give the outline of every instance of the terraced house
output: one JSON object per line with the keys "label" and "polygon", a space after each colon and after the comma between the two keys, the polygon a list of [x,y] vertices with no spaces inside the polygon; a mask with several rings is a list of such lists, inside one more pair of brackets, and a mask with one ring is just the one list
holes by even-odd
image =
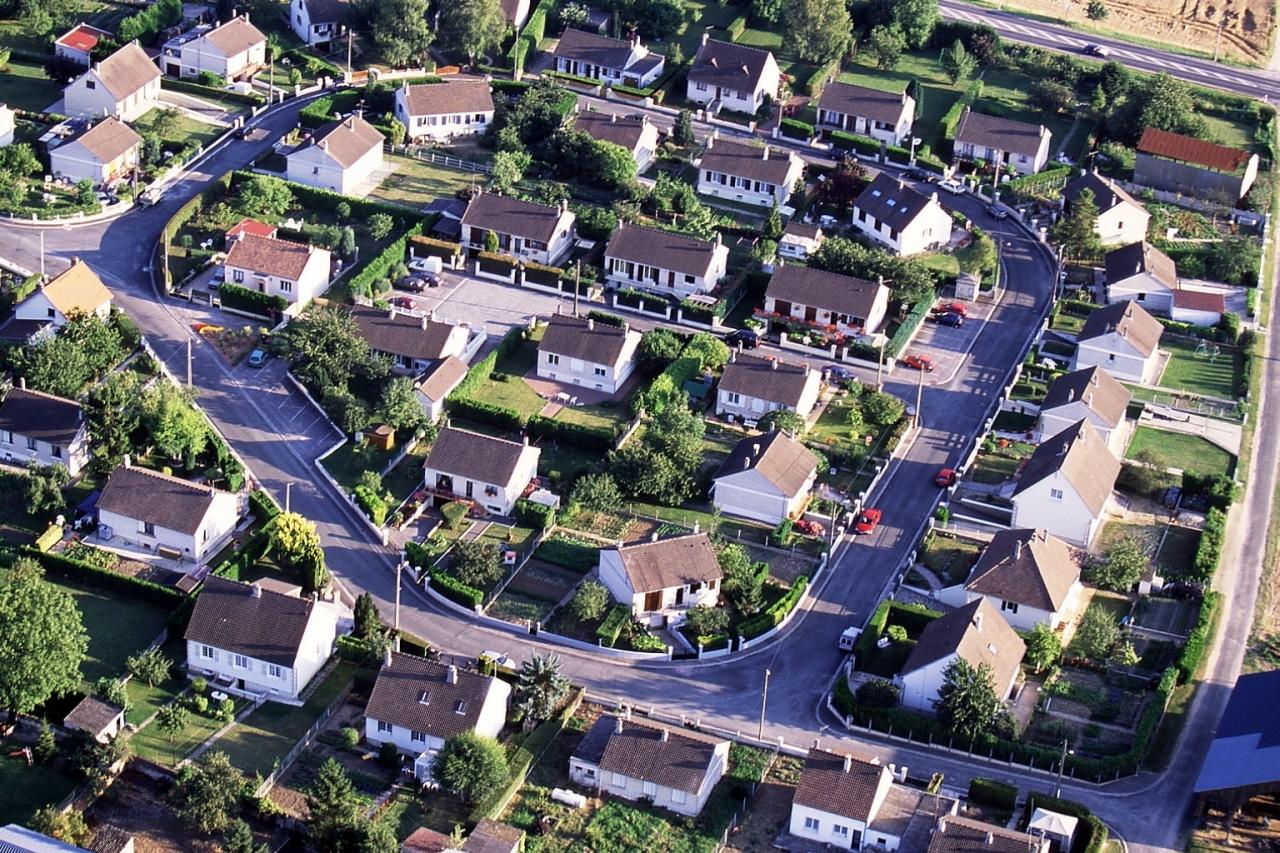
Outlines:
{"label": "terraced house", "polygon": [[818,126],[872,138],[894,146],[909,144],[915,109],[915,99],[903,92],[897,94],[840,82],[830,82],[823,90],[818,102]]}
{"label": "terraced house", "polygon": [[461,242],[474,251],[486,251],[490,234],[495,235],[497,252],[547,265],[555,265],[569,250],[573,243],[575,215],[568,207],[567,201],[557,206],[544,205],[487,192],[483,192],[472,198],[461,220]]}
{"label": "terraced house", "polygon": [[663,294],[670,294],[680,299],[711,292],[725,275],[729,252],[717,233],[715,241],[702,240],[668,231],[624,223],[611,236],[606,249],[604,266],[608,285],[617,288],[636,288]]}
{"label": "terraced house", "polygon": [[689,100],[717,112],[724,109],[755,115],[766,99],[776,98],[781,81],[781,72],[772,52],[709,38],[704,32],[701,45],[688,72],[686,96]]}
{"label": "terraced house", "polygon": [[708,138],[704,151],[696,164],[699,168],[697,191],[702,194],[755,206],[768,208],[786,205],[793,188],[804,172],[804,161],[792,152],[767,145],[759,146],[716,139],[714,136]]}
{"label": "terraced house", "polygon": [[458,79],[446,83],[426,84],[404,84],[396,91],[394,111],[396,118],[405,126],[409,140],[427,139],[445,141],[455,137],[477,134],[485,131],[493,121],[495,109],[489,83],[481,79]]}
{"label": "terraced house", "polygon": [[1002,170],[1022,175],[1034,174],[1044,168],[1048,161],[1052,134],[1046,127],[977,112],[967,107],[956,127],[954,138],[954,155],[956,159],[999,165]]}
{"label": "terraced house", "polygon": [[609,38],[599,34],[568,27],[564,32],[553,52],[555,70],[561,73],[637,88],[647,88],[663,73],[665,59],[661,54],[651,53],[636,35],[627,40]]}

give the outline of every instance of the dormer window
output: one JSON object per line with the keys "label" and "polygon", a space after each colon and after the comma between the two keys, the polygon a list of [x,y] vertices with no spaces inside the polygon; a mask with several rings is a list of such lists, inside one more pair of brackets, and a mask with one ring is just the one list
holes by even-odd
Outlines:
{"label": "dormer window", "polygon": [[454,704],[454,713],[460,715],[465,714],[466,710],[466,702],[463,700],[457,700]]}
{"label": "dormer window", "polygon": [[429,705],[430,699],[430,690],[424,690],[420,692],[418,699],[419,704],[424,705]]}

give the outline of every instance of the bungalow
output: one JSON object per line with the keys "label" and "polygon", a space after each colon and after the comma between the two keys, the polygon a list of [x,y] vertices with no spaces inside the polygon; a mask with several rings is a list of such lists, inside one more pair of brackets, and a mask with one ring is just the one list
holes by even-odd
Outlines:
{"label": "bungalow", "polygon": [[49,152],[51,173],[71,181],[88,180],[95,185],[106,185],[130,175],[139,162],[142,138],[127,125],[113,117],[108,117],[77,132]]}
{"label": "bungalow", "polygon": [[356,114],[329,123],[316,130],[309,144],[294,150],[286,156],[286,175],[288,180],[343,194],[350,194],[369,179],[382,165],[384,137],[374,126]]}
{"label": "bungalow", "polygon": [[288,312],[296,314],[315,297],[323,293],[329,286],[330,258],[329,250],[310,245],[245,233],[233,243],[223,262],[223,281],[265,294],[282,296],[289,304]]}
{"label": "bungalow", "polygon": [[125,708],[104,701],[91,695],[82,699],[63,719],[63,726],[70,730],[82,732],[98,743],[107,744],[125,728]]}
{"label": "bungalow", "polygon": [[1087,419],[1081,420],[1039,445],[1024,465],[1012,493],[1013,512],[1010,526],[1017,528],[1043,529],[1073,545],[1087,548],[1102,523],[1102,519],[1120,470],[1120,463]]}
{"label": "bungalow", "polygon": [[104,320],[109,317],[112,305],[112,295],[85,261],[74,257],[71,266],[47,282],[42,284],[14,308],[14,320],[49,323],[58,328],[65,326],[75,315],[94,315]]}
{"label": "bungalow", "polygon": [[298,38],[309,46],[323,48],[329,47],[334,40],[341,35],[346,28],[351,8],[349,0],[291,0],[289,16],[291,29]]}
{"label": "bungalow", "polygon": [[938,819],[928,843],[927,853],[974,853],[979,850],[988,853],[1050,853],[1050,839],[1008,828],[1002,825],[984,822],[956,815],[947,815]]}
{"label": "bungalow", "polygon": [[1144,240],[1147,234],[1150,215],[1142,204],[1113,180],[1103,177],[1095,171],[1089,171],[1067,184],[1062,191],[1065,214],[1070,215],[1072,205],[1084,190],[1092,192],[1098,211],[1095,230],[1103,245],[1127,244]]}
{"label": "bungalow", "polygon": [[963,659],[975,668],[985,665],[990,668],[997,697],[1003,703],[1016,689],[1021,661],[1026,651],[1025,643],[984,596],[928,622],[895,680],[901,685],[903,706],[917,710],[932,712],[944,681],[944,672],[956,659]]}
{"label": "bungalow", "polygon": [[461,853],[523,853],[525,833],[517,827],[488,818],[482,818],[471,831],[464,841],[460,849]]}
{"label": "bungalow", "polygon": [[184,637],[187,647],[187,667],[189,672],[203,676],[224,690],[294,705],[301,704],[301,694],[330,657],[337,637],[338,609],[333,603],[275,592],[256,584],[245,584],[209,574],[196,600]]}
{"label": "bungalow", "polygon": [[111,32],[81,22],[54,41],[55,56],[66,59],[85,67],[92,65],[92,53],[102,39],[114,37]]}
{"label": "bungalow", "polygon": [[392,744],[402,753],[415,757],[414,774],[418,780],[430,781],[431,764],[448,738],[470,732],[493,738],[500,734],[505,724],[511,688],[504,680],[388,649],[369,698],[365,714],[365,738],[373,745]]}
{"label": "bungalow", "polygon": [[1113,303],[1128,300],[1139,302],[1146,311],[1169,316],[1172,311],[1174,293],[1179,287],[1176,263],[1167,255],[1144,240],[1106,252],[1104,259],[1107,301]]}
{"label": "bungalow", "polygon": [[659,144],[659,130],[644,114],[621,116],[616,113],[607,113],[594,110],[578,112],[575,121],[575,128],[586,132],[594,139],[619,145],[628,151],[636,163],[637,171],[642,171],[649,165]]}
{"label": "bungalow", "polygon": [[658,807],[690,817],[696,817],[705,805],[712,791],[727,769],[730,741],[685,729],[629,716],[608,714],[600,717],[585,734],[569,759],[569,776],[572,781],[596,792],[629,800],[645,800]]}
{"label": "bungalow", "polygon": [[103,541],[114,543],[117,539],[146,551],[154,551],[160,556],[200,564],[209,556],[214,555],[230,537],[244,511],[244,501],[240,495],[135,466],[127,458],[111,473],[99,497],[97,505],[98,534]]}
{"label": "bungalow", "polygon": [[652,623],[662,624],[678,611],[702,605],[713,606],[718,598],[722,574],[716,553],[707,535],[696,531],[659,539],[656,531],[650,540],[630,543],[619,542],[615,547],[600,549],[598,574],[617,602],[630,606],[633,615]]}
{"label": "bungalow", "polygon": [[468,370],[467,364],[455,356],[449,356],[429,367],[416,381],[415,390],[419,402],[430,421],[434,424],[444,414],[445,402],[448,396],[464,379]]}
{"label": "bungalow", "polygon": [[831,331],[850,336],[872,335],[880,329],[888,310],[890,291],[882,282],[874,282],[798,265],[780,265],[773,274],[766,289],[764,310],[771,324],[778,323],[785,329],[789,321],[802,323],[812,327],[831,327]]}
{"label": "bungalow", "polygon": [[793,221],[785,226],[782,237],[779,241],[777,251],[778,256],[783,259],[804,262],[817,251],[825,240],[825,236],[820,226]]}
{"label": "bungalow", "polygon": [[1260,159],[1257,154],[1184,135],[1147,127],[1138,142],[1134,170],[1134,182],[1140,185],[1233,206],[1248,193],[1258,175]]}
{"label": "bungalow", "polygon": [[823,90],[818,102],[818,126],[872,138],[894,146],[909,145],[915,111],[915,99],[904,92],[897,94],[840,82],[831,82]]}
{"label": "bungalow", "polygon": [[935,249],[948,243],[952,230],[952,217],[938,200],[936,189],[929,195],[921,194],[902,180],[882,171],[859,195],[854,203],[852,214],[853,227],[872,240],[885,246],[898,256],[915,254]]}
{"label": "bungalow", "polygon": [[807,419],[817,401],[821,388],[821,373],[807,365],[799,365],[783,362],[776,358],[763,358],[740,354],[736,351],[731,353],[730,362],[724,367],[717,391],[716,416],[748,422],[755,422],[770,412],[778,410],[790,410]]}
{"label": "bungalow", "polygon": [[768,145],[760,146],[716,139],[712,136],[708,138],[702,156],[696,163],[698,170],[697,191],[706,195],[767,208],[785,205],[795,184],[804,174],[804,161],[793,152]]}
{"label": "bungalow", "polygon": [[1046,127],[976,112],[967,106],[956,127],[954,138],[954,154],[956,159],[996,164],[1004,170],[1023,175],[1039,172],[1048,162],[1052,134]]}
{"label": "bungalow", "polygon": [[1122,454],[1127,442],[1126,415],[1131,396],[1130,391],[1103,368],[1095,366],[1060,375],[1050,384],[1040,408],[1034,436],[1036,443],[1042,443],[1082,419],[1088,420],[1104,443],[1117,455]]}
{"label": "bungalow", "polygon": [[614,288],[638,288],[683,299],[693,295],[711,292],[725,275],[729,252],[717,233],[714,241],[702,240],[668,231],[621,223],[608,240],[604,262],[607,283]]}
{"label": "bungalow", "polygon": [[167,74],[185,79],[197,78],[202,74],[212,74],[228,81],[250,79],[266,65],[266,36],[250,22],[247,15],[241,15],[203,32],[194,38],[186,39],[174,47],[165,46],[161,60]]}
{"label": "bungalow", "polygon": [[555,265],[569,250],[573,242],[575,215],[564,201],[558,206],[543,205],[483,191],[472,198],[461,220],[461,242],[475,251],[487,251],[488,234],[495,235],[498,252],[546,265]]}
{"label": "bungalow", "polygon": [[536,376],[615,394],[623,387],[635,368],[635,354],[641,339],[640,332],[629,328],[625,322],[620,326],[564,315],[555,315],[550,320],[538,348]]}
{"label": "bungalow", "polygon": [[781,72],[772,52],[728,42],[710,39],[708,34],[704,32],[699,50],[694,58],[687,76],[686,97],[698,105],[707,106],[714,112],[724,109],[755,115],[767,98],[771,100],[777,97],[781,79]]}
{"label": "bungalow", "polygon": [[424,483],[427,490],[443,500],[466,499],[498,515],[510,515],[517,500],[536,476],[540,449],[524,444],[447,426],[440,432],[424,464]]}
{"label": "bungalow", "polygon": [[394,109],[395,117],[405,126],[408,140],[448,141],[456,137],[482,133],[488,129],[494,118],[495,108],[488,80],[479,78],[457,78],[449,82],[429,84],[404,84],[395,92]]}
{"label": "bungalow", "polygon": [[375,354],[389,357],[395,371],[419,375],[441,360],[451,357],[461,357],[465,354],[470,337],[471,327],[465,324],[456,325],[436,320],[434,314],[416,315],[403,312],[393,307],[385,309],[356,305],[350,311],[361,336]]}
{"label": "bungalow", "polygon": [[1091,313],[1077,337],[1077,348],[1072,367],[1076,369],[1089,366],[1102,366],[1118,379],[1145,384],[1154,383],[1158,378],[1160,363],[1158,346],[1164,326],[1136,302],[1127,300],[1110,304]]}
{"label": "bungalow", "polygon": [[1065,542],[1043,530],[1015,529],[998,531],[984,550],[963,584],[939,591],[938,599],[957,607],[983,597],[998,610],[1014,629],[1030,631],[1040,624],[1054,631],[1074,617],[1083,589],[1080,582],[1080,567]]}
{"label": "bungalow", "polygon": [[89,69],[66,86],[63,97],[63,110],[68,115],[108,116],[131,122],[159,104],[161,74],[155,64],[137,42],[130,42],[100,62],[90,65]]}
{"label": "bungalow", "polygon": [[568,28],[563,32],[552,54],[557,72],[641,89],[649,87],[663,72],[665,59],[661,54],[653,53],[634,36],[627,40],[616,39],[574,28]]}
{"label": "bungalow", "polygon": [[20,465],[37,464],[44,465],[61,464],[72,478],[77,476],[89,459],[89,442],[87,429],[81,405],[75,401],[36,391],[25,390],[25,380],[19,379],[19,387],[11,388],[0,403],[0,459]]}
{"label": "bungalow", "polygon": [[803,511],[817,477],[817,457],[798,440],[780,431],[775,431],[762,436],[749,436],[739,440],[714,477],[712,503],[720,512],[776,525],[789,518],[796,518]]}

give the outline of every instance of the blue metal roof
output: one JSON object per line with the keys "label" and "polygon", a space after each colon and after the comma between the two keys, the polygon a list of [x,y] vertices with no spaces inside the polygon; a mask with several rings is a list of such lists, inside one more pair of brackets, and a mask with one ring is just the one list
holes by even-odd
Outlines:
{"label": "blue metal roof", "polygon": [[1280,715],[1275,711],[1280,705],[1280,670],[1241,676],[1234,687],[1194,787],[1197,793],[1276,782],[1280,780]]}

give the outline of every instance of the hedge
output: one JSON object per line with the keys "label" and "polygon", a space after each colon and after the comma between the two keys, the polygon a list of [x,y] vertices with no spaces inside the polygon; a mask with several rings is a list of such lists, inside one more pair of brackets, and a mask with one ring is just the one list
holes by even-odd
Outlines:
{"label": "hedge", "polygon": [[623,628],[631,622],[631,612],[629,607],[623,604],[616,604],[609,612],[596,631],[596,635],[602,646],[613,648]]}
{"label": "hedge", "polygon": [[697,358],[686,356],[680,356],[670,363],[653,381],[644,395],[637,395],[637,400],[642,396],[656,398],[666,397],[682,389],[685,382],[693,378],[701,369],[701,362]]}
{"label": "hedge", "polygon": [[518,431],[522,426],[520,414],[514,409],[471,399],[450,397],[446,402],[447,411],[453,417],[471,421],[475,423],[497,427],[509,431]]}
{"label": "hedge", "polygon": [[[226,173],[219,177],[204,190],[183,204],[168,221],[165,230],[171,240],[176,237],[179,231],[208,204],[216,203],[229,191],[232,181],[232,173]],[[173,284],[170,270],[166,267],[164,272],[166,286],[167,290]]]}
{"label": "hedge", "polygon": [[40,564],[47,574],[100,589],[115,591],[161,607],[174,607],[188,596],[175,588],[97,567],[89,563],[53,553],[45,553],[29,546],[23,546],[18,550],[21,555],[33,558]]}
{"label": "hedge", "polygon": [[884,358],[889,359],[896,358],[905,347],[927,315],[933,303],[933,299],[925,299],[916,303],[896,330],[884,348]]}
{"label": "hedge", "polygon": [[410,238],[408,242],[411,254],[415,257],[423,256],[438,257],[444,259],[451,259],[456,256],[462,254],[462,248],[460,244],[419,235]]}
{"label": "hedge", "polygon": [[765,633],[780,624],[797,605],[803,595],[808,582],[808,577],[802,574],[793,582],[785,595],[761,613],[742,622],[738,627],[738,634],[747,639],[752,639]]}
{"label": "hedge", "polygon": [[501,254],[480,251],[477,255],[477,266],[482,271],[497,275],[508,275],[517,267],[518,263],[515,259]]}
{"label": "hedge", "polygon": [[556,512],[555,508],[524,498],[520,498],[515,503],[514,508],[515,516],[521,525],[538,530],[546,530],[555,525]]}
{"label": "hedge", "polygon": [[1175,666],[1179,683],[1189,683],[1193,678],[1208,647],[1214,614],[1218,605],[1220,593],[1210,591],[1205,593],[1194,627],[1189,633]]}
{"label": "hedge", "polygon": [[727,41],[736,42],[741,38],[747,28],[749,13],[743,13],[731,21],[726,27]]}
{"label": "hedge", "polygon": [[943,140],[953,140],[956,127],[966,108],[971,106],[981,95],[983,90],[983,83],[981,79],[971,81],[965,89],[943,116],[939,124],[939,132]]}
{"label": "hedge", "polygon": [[1205,517],[1205,521],[1194,559],[1192,571],[1193,579],[1207,585],[1212,579],[1218,567],[1225,533],[1226,514],[1221,510],[1211,507]]}
{"label": "hedge", "polygon": [[527,422],[527,429],[532,436],[562,441],[590,450],[594,450],[603,453],[613,450],[619,432],[617,428],[596,427],[570,422],[557,420],[539,415],[532,415]]}
{"label": "hedge", "polygon": [[[391,269],[397,264],[403,262],[406,256],[408,242],[412,237],[421,236],[425,223],[420,220],[410,225],[408,229],[388,245],[375,257],[369,260],[367,264],[348,281],[348,289],[352,292],[358,292],[366,288],[372,290],[375,282],[388,276]],[[353,215],[355,210],[353,205]]]}
{"label": "hedge", "polygon": [[238,92],[216,88],[185,80],[164,76],[161,80],[161,89],[183,92],[216,100],[230,101],[257,107],[267,102],[265,97],[257,94],[243,94]]}
{"label": "hedge", "polygon": [[405,544],[405,559],[411,565],[417,568],[427,569],[435,562],[429,550],[425,544],[413,541],[407,541]]}
{"label": "hedge", "polygon": [[1016,809],[1018,789],[1014,786],[995,780],[982,777],[973,777],[970,782],[968,790],[968,799],[973,802],[992,806],[1010,812]]}
{"label": "hedge", "polygon": [[840,67],[840,60],[838,56],[826,64],[818,67],[803,82],[800,88],[803,93],[809,95],[812,100],[817,101],[828,83],[838,72]]}
{"label": "hedge", "polygon": [[259,488],[249,492],[248,499],[251,511],[261,522],[265,523],[276,517],[281,512],[280,508],[265,490]]}
{"label": "hedge", "polygon": [[371,659],[373,652],[372,644],[367,640],[344,634],[337,637],[336,646],[340,658],[357,663],[363,663]]}
{"label": "hedge", "polygon": [[51,525],[47,530],[36,539],[34,545],[40,552],[45,553],[49,552],[52,547],[62,540],[63,528],[59,525]]}
{"label": "hedge", "polygon": [[388,512],[387,502],[377,492],[365,485],[357,485],[353,492],[353,496],[356,502],[376,527],[381,526],[386,520]]}
{"label": "hedge", "polygon": [[288,302],[283,296],[258,292],[235,284],[224,282],[218,289],[219,299],[223,307],[241,311],[269,319],[274,319],[275,315],[285,310],[288,306]]}
{"label": "hedge", "polygon": [[480,590],[465,584],[456,578],[440,569],[432,569],[430,573],[430,585],[447,598],[466,607],[473,608],[479,606],[484,601],[484,593]]}
{"label": "hedge", "polygon": [[1105,824],[1085,806],[1071,801],[1032,791],[1028,796],[1020,826],[1025,828],[1037,808],[1041,808],[1062,814],[1079,818],[1069,853],[1100,853],[1107,841],[1109,833]]}
{"label": "hedge", "polygon": [[601,323],[612,326],[621,327],[627,326],[628,322],[623,318],[613,314],[597,310],[591,310],[588,314],[589,318]]}
{"label": "hedge", "polygon": [[464,398],[476,388],[487,381],[496,368],[497,360],[513,352],[523,340],[524,328],[517,325],[507,332],[496,347],[482,359],[472,364],[463,380],[448,397],[450,402]]}
{"label": "hedge", "polygon": [[1012,179],[1001,185],[1002,191],[1007,191],[1023,197],[1033,197],[1042,195],[1048,197],[1057,195],[1049,190],[1061,190],[1070,179],[1075,170],[1073,166],[1062,165],[1049,168],[1041,172]]}
{"label": "hedge", "polygon": [[299,111],[299,125],[309,129],[317,128],[335,119],[335,113],[346,114],[355,110],[364,93],[358,89],[348,89],[317,98]]}
{"label": "hedge", "polygon": [[560,534],[544,539],[532,555],[537,559],[579,572],[585,573],[591,571],[598,564],[599,547],[589,542]]}
{"label": "hedge", "polygon": [[524,280],[550,287],[559,287],[564,272],[559,268],[525,261],[522,268]]}
{"label": "hedge", "polygon": [[247,571],[267,549],[272,535],[273,520],[268,520],[256,533],[247,540],[234,552],[211,570],[213,574],[231,580],[239,581]]}
{"label": "hedge", "polygon": [[880,141],[864,136],[853,134],[843,131],[833,131],[830,136],[833,147],[847,150],[852,149],[870,156],[878,156],[881,150],[882,145]]}
{"label": "hedge", "polygon": [[499,79],[495,79],[490,82],[490,86],[493,91],[518,95],[522,94],[530,88],[532,84],[523,81]]}
{"label": "hedge", "polygon": [[565,72],[553,71],[548,71],[543,75],[559,81],[593,87],[599,87],[603,84],[601,80],[581,75],[577,75]]}

